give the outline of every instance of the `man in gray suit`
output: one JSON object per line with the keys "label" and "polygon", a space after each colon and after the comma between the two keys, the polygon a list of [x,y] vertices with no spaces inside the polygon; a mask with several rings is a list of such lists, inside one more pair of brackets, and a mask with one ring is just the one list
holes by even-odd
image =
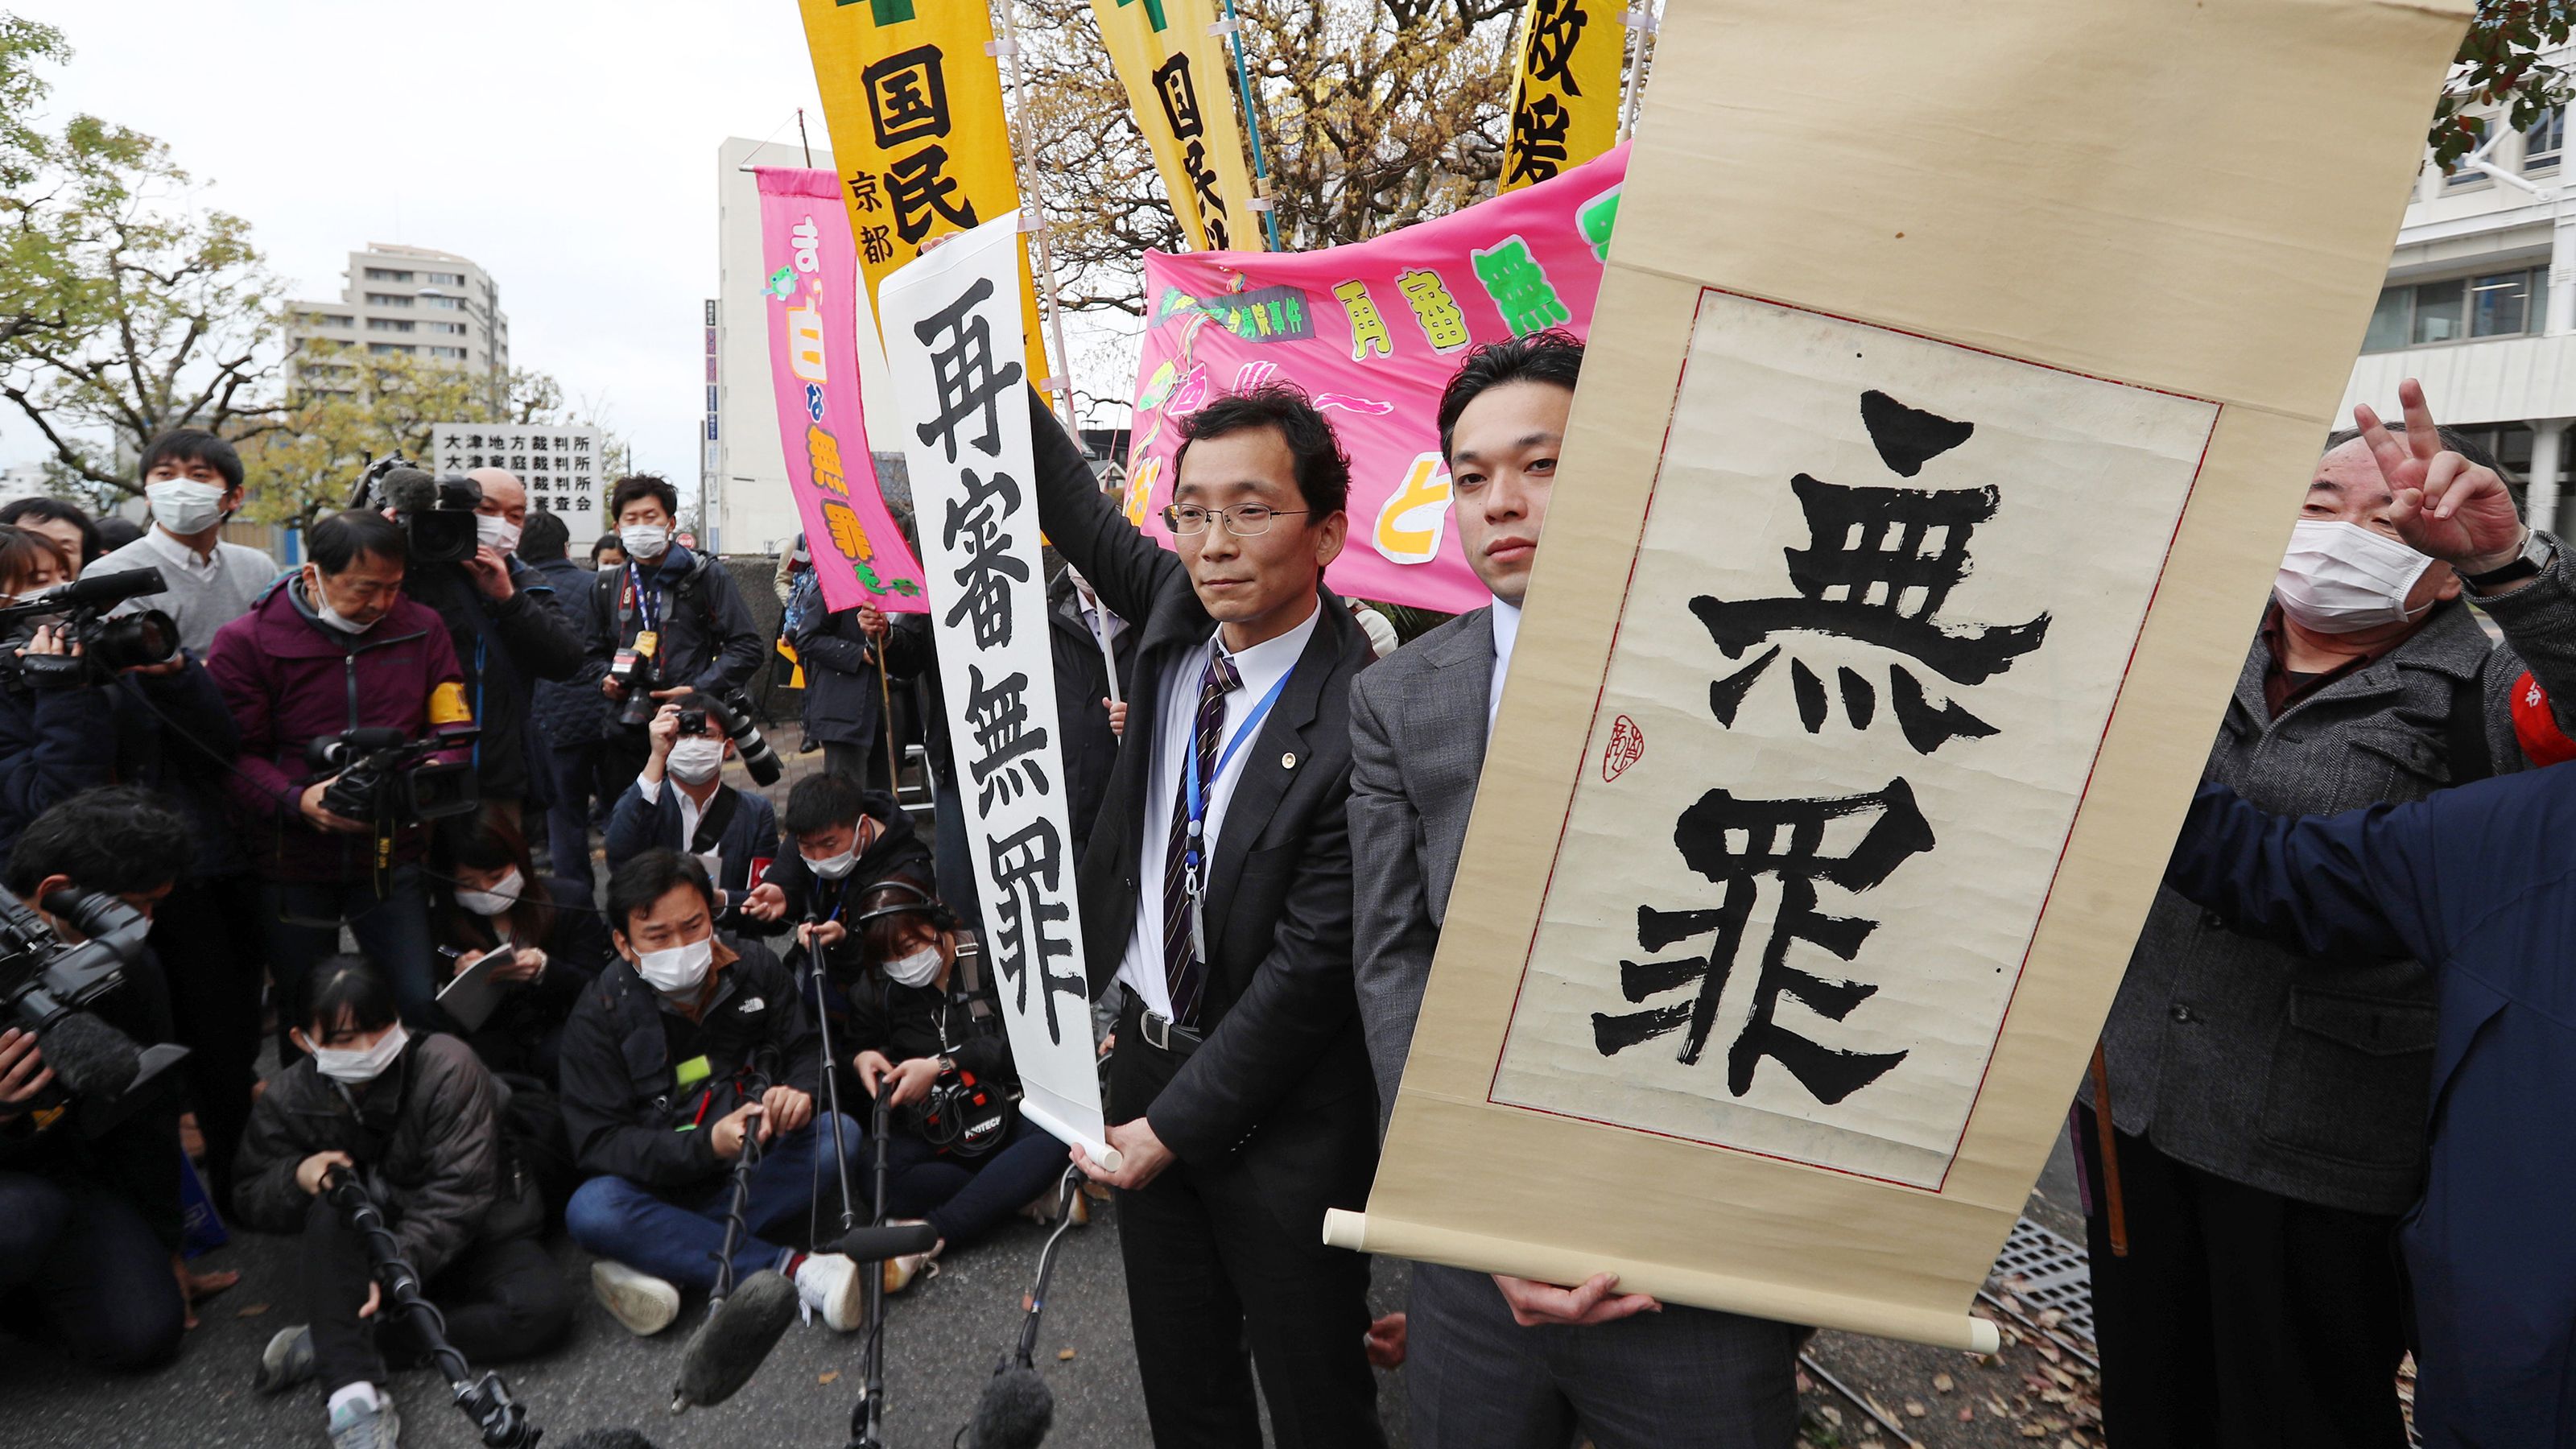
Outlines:
{"label": "man in gray suit", "polygon": [[[1496,598],[1427,634],[1353,680],[1350,833],[1355,872],[1355,985],[1383,1121],[1393,1105],[1445,912],[1547,505],[1583,352],[1580,341],[1549,331],[1473,351],[1443,393],[1438,419],[1452,478],[1452,513],[1469,560]],[[1804,1330],[1773,1322],[1658,1303],[1645,1295],[1619,1293],[1609,1272],[1571,1288],[1420,1263],[1412,1276],[1406,1357],[1411,1441],[1424,1449],[1564,1449],[1578,1427],[1603,1449],[1784,1449],[1796,1430],[1795,1353]]]}

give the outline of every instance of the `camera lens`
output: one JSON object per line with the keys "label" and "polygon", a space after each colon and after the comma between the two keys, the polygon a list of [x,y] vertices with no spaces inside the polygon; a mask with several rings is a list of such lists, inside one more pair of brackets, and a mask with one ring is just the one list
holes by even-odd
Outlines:
{"label": "camera lens", "polygon": [[702,709],[683,709],[677,717],[677,732],[684,736],[701,736],[708,733],[708,723],[706,711]]}
{"label": "camera lens", "polygon": [[177,626],[168,614],[158,610],[148,610],[140,613],[104,621],[94,626],[82,643],[84,650],[97,667],[112,672],[137,666],[161,663],[173,657],[179,646]]}
{"label": "camera lens", "polygon": [[750,720],[747,700],[736,698],[714,714],[737,747],[738,754],[754,781],[764,787],[775,783],[783,774],[783,766],[772,748]]}

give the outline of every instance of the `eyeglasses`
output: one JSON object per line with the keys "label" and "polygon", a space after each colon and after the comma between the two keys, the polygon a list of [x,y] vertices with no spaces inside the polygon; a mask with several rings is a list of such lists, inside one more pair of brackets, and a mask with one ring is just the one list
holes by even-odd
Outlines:
{"label": "eyeglasses", "polygon": [[1222,523],[1229,533],[1239,538],[1258,536],[1267,532],[1274,517],[1303,515],[1311,510],[1280,510],[1259,504],[1243,504],[1228,508],[1208,508],[1195,505],[1170,505],[1163,510],[1163,519],[1175,535],[1194,535],[1206,532],[1212,523]]}

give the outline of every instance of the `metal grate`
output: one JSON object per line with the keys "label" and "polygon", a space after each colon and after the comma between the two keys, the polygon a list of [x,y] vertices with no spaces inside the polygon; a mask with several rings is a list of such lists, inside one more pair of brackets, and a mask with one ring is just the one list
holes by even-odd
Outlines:
{"label": "metal grate", "polygon": [[2032,1315],[2054,1309],[2062,1315],[2056,1330],[2089,1346],[2096,1341],[2091,1305],[2089,1260],[2085,1248],[2024,1217],[2017,1220],[1993,1268],[1990,1278],[2004,1285]]}

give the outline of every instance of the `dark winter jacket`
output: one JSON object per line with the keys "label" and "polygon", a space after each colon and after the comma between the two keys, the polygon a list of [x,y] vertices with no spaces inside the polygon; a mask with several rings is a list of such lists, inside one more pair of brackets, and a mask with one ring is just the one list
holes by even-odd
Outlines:
{"label": "dark winter jacket", "polygon": [[[755,862],[771,860],[780,853],[775,808],[764,795],[723,782],[708,801],[707,814],[712,814],[726,796],[734,797],[733,815],[711,845],[720,855],[720,867],[714,882],[722,897],[721,910],[728,913],[737,908],[754,883]],[[629,785],[614,804],[604,836],[604,855],[611,872],[646,849],[661,848],[697,855],[696,842],[683,838],[678,784],[666,775],[658,784],[655,799],[646,800],[642,778]]]}
{"label": "dark winter jacket", "polygon": [[804,725],[806,742],[878,748],[877,736],[885,714],[878,664],[855,608],[809,615],[790,639],[805,673]]}
{"label": "dark winter jacket", "polygon": [[599,738],[609,707],[595,680],[581,678],[588,673],[587,627],[590,614],[590,593],[597,583],[595,573],[566,558],[554,558],[529,564],[545,581],[552,591],[542,597],[574,632],[583,645],[584,668],[571,682],[557,682],[541,678],[536,684],[530,709],[539,733],[550,746],[568,748],[581,746]]}
{"label": "dark winter jacket", "polygon": [[948,983],[916,987],[898,986],[873,966],[853,973],[830,973],[843,1010],[834,1020],[847,1020],[846,1032],[836,1031],[835,1045],[845,1059],[875,1049],[894,1063],[945,1055],[981,1081],[1009,1089],[1018,1080],[995,986],[980,957],[964,956],[951,967]]}
{"label": "dark winter jacket", "polygon": [[[1119,746],[1104,703],[1110,692],[1108,666],[1095,635],[1082,616],[1079,595],[1068,574],[1060,571],[1050,589],[1049,634],[1066,782],[1066,802],[1077,860],[1088,841],[1091,826],[1107,793]],[[1141,633],[1132,626],[1119,629],[1111,643],[1118,667],[1119,698],[1124,699],[1133,673],[1135,644]]]}
{"label": "dark winter jacket", "polygon": [[[589,593],[584,632],[588,660],[581,679],[596,690],[618,650],[630,646],[645,626],[648,613],[657,626],[656,689],[684,684],[719,695],[741,688],[759,667],[768,645],[725,568],[714,557],[697,554],[675,543],[655,567],[633,565],[596,575]],[[625,729],[610,712],[602,733],[615,734]],[[640,579],[649,600],[633,596],[633,581]]]}
{"label": "dark winter jacket", "polygon": [[[848,921],[857,914],[857,903],[869,887],[900,874],[928,887],[935,876],[931,845],[919,835],[909,816],[890,795],[870,790],[864,796],[863,811],[883,828],[879,836],[854,864],[851,872],[836,882],[817,882],[793,840],[782,840],[777,857],[763,878],[766,883],[778,885],[788,901],[782,924],[789,926],[804,920],[810,912],[816,919]],[[855,940],[832,953],[837,960],[855,948]]]}
{"label": "dark winter jacket", "polygon": [[[0,1170],[95,1184],[124,1197],[163,1244],[175,1252],[183,1238],[179,1137],[184,1073],[165,1072],[119,1123],[94,1138],[82,1129],[79,1107],[42,1128],[34,1115],[22,1115],[0,1125]],[[145,1047],[170,1041],[174,1033],[166,975],[157,955],[148,946],[124,970],[122,983],[94,1006],[95,1015]]]}
{"label": "dark winter jacket", "polygon": [[[459,1032],[490,1070],[553,1080],[559,1036],[576,1001],[614,953],[601,917],[592,908],[585,882],[561,878],[545,878],[530,883],[554,907],[544,940],[516,943],[544,950],[549,961],[538,981],[510,989],[480,1029]],[[435,944],[459,950],[463,961],[500,945],[492,920],[457,906],[452,886],[432,883],[432,927]],[[443,964],[442,975],[453,975]]]}
{"label": "dark winter jacket", "polygon": [[117,779],[155,789],[188,818],[196,843],[189,876],[208,880],[249,870],[250,857],[228,808],[228,784],[239,743],[239,730],[212,675],[195,659],[171,675],[123,673],[110,689],[117,735]]}
{"label": "dark winter jacket", "polygon": [[0,666],[6,682],[0,682],[0,860],[35,816],[56,802],[87,789],[112,783],[117,739],[108,692],[86,683],[32,684],[19,675],[14,656]]}
{"label": "dark winter jacket", "polygon": [[810,1024],[791,973],[760,943],[719,935],[715,948],[716,993],[698,1021],[699,1047],[710,1075],[684,1090],[679,1085],[663,1015],[678,1013],[621,958],[611,963],[582,995],[565,1030],[561,1066],[561,1104],[576,1159],[585,1174],[617,1176],[652,1188],[685,1188],[724,1172],[707,1129],[756,1095],[748,1070],[756,1065],[776,1084],[814,1091],[819,1081],[820,1037]]}
{"label": "dark winter jacket", "polygon": [[222,780],[237,743],[237,731],[220,694],[203,667],[191,659],[175,674],[122,674],[104,686],[86,682],[38,685],[21,674],[14,654],[0,661],[0,861],[35,815],[75,793],[110,783],[140,783],[162,789],[191,815],[199,845],[192,873],[206,876],[246,865],[235,833],[221,814]]}
{"label": "dark winter jacket", "polygon": [[483,593],[460,563],[413,567],[405,583],[409,597],[436,610],[447,626],[480,735],[475,750],[479,790],[485,798],[520,800],[529,792],[531,771],[524,744],[534,689],[539,680],[567,681],[579,678],[587,659],[583,636],[552,604],[554,586],[545,576],[512,557],[507,561],[515,590],[509,599],[496,602]]}
{"label": "dark winter jacket", "polygon": [[448,1035],[421,1033],[383,1075],[355,1090],[322,1076],[309,1056],[273,1076],[254,1107],[235,1168],[234,1209],[244,1223],[258,1231],[300,1232],[311,1200],[295,1181],[297,1166],[317,1152],[348,1152],[376,1186],[404,1256],[424,1280],[433,1278],[475,1240],[503,1184],[499,1086],[466,1044]]}

